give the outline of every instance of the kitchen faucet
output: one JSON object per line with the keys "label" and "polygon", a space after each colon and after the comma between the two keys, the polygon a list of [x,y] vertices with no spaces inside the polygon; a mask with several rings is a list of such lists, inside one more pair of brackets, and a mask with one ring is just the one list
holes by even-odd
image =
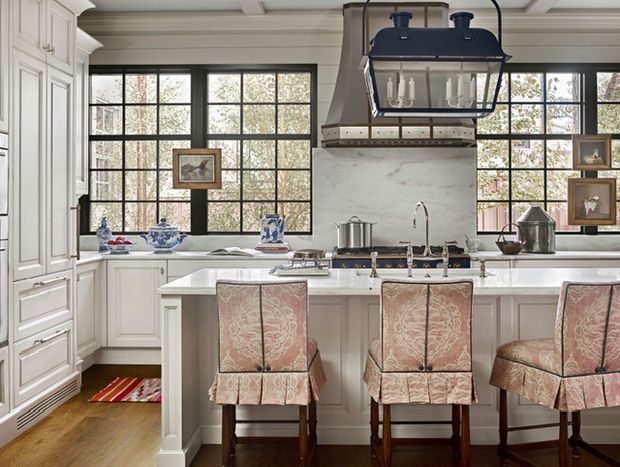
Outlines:
{"label": "kitchen faucet", "polygon": [[423,208],[425,229],[425,240],[424,249],[421,257],[425,258],[433,256],[431,252],[429,241],[429,216],[427,207],[423,201],[420,201],[416,204],[413,216],[413,220],[412,224],[414,229],[417,229],[417,217],[419,208],[421,207]]}

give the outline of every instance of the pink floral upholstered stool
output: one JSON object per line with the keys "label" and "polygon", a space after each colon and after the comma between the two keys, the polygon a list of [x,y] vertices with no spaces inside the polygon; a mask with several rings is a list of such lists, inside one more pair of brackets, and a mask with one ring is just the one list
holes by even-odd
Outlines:
{"label": "pink floral upholstered stool", "polygon": [[[491,384],[500,388],[500,436],[499,453],[503,464],[508,458],[523,465],[533,465],[509,450],[507,442],[508,431],[539,428],[559,425],[559,466],[569,466],[569,444],[573,449],[573,454],[578,457],[580,447],[598,457],[610,465],[620,466],[620,462],[615,461],[583,441],[580,435],[580,411],[595,408],[620,406],[620,283],[566,283],[562,287],[555,323],[555,334],[553,338],[509,342],[498,349],[491,376]],[[560,411],[559,424],[508,428],[506,390],[533,402]],[[568,412],[572,412],[572,436],[568,439]]]}
{"label": "pink floral upholstered stool", "polygon": [[[237,442],[253,442],[253,438],[236,438],[235,427],[237,423],[251,423],[251,421],[237,421],[235,413],[236,405],[299,405],[299,463],[304,466],[308,465],[316,446],[316,403],[325,380],[322,364],[316,341],[308,338],[308,298],[306,281],[248,283],[217,281],[217,292],[219,323],[219,368],[210,392],[211,399],[222,406],[222,449],[224,466],[230,466]],[[277,423],[290,423],[290,421],[277,421]]]}
{"label": "pink floral upholstered stool", "polygon": [[[454,457],[460,456],[460,465],[470,465],[469,405],[475,402],[476,398],[472,371],[471,330],[473,283],[468,280],[433,282],[416,282],[391,280],[382,282],[381,299],[381,321],[380,338],[371,342],[364,375],[371,401],[371,448],[373,456],[377,456],[384,467],[391,466],[392,448],[391,425],[395,423],[404,424],[444,423],[452,425],[453,436],[451,440]],[[452,404],[452,419],[448,421],[391,421],[391,408],[392,404]],[[379,416],[378,403],[383,404],[383,426],[382,439],[378,436]]]}

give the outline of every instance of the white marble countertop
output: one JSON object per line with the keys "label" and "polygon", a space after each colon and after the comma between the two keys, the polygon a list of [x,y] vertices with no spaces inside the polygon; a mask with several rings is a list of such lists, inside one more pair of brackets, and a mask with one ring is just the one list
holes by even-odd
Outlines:
{"label": "white marble countertop", "polygon": [[[487,278],[480,278],[478,269],[450,270],[450,279],[469,278],[474,281],[474,295],[558,295],[563,281],[591,282],[620,281],[620,268],[521,268],[517,269],[490,269]],[[368,278],[369,270],[332,269],[328,277],[308,277],[309,295],[379,295],[381,279],[406,278],[406,270],[385,269],[379,271],[380,279]],[[279,281],[294,280],[292,277],[280,278],[270,275],[268,269],[250,268],[215,268],[201,270],[172,282],[160,288],[159,293],[163,295],[214,295],[216,282],[221,279],[247,281]],[[441,270],[429,270],[424,272],[414,272],[414,280],[427,280],[434,281],[441,280]],[[431,278],[425,278],[425,272],[430,272]]]}
{"label": "white marble countertop", "polygon": [[100,261],[104,259],[115,260],[188,260],[234,261],[232,260],[243,261],[253,260],[260,261],[268,261],[280,260],[287,261],[292,257],[293,253],[266,253],[256,256],[211,255],[204,251],[180,251],[168,254],[157,254],[152,251],[134,251],[128,254],[119,254],[101,253],[93,251],[82,251],[80,254],[80,260],[76,261],[78,266],[96,261]]}
{"label": "white marble countertop", "polygon": [[469,253],[473,259],[501,260],[509,261],[518,260],[518,261],[525,260],[589,260],[620,260],[620,251],[558,251],[553,254],[520,253],[517,255],[505,255],[498,250],[491,251],[480,251],[476,253]]}

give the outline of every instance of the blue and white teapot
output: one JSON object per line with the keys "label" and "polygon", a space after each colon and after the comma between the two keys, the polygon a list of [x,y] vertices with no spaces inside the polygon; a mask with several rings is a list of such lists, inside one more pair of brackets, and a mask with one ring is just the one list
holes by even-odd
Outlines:
{"label": "blue and white teapot", "polygon": [[172,253],[176,247],[180,245],[187,236],[187,234],[181,233],[177,227],[168,223],[163,217],[157,225],[149,227],[148,233],[139,235],[145,240],[147,244],[155,249],[155,253]]}

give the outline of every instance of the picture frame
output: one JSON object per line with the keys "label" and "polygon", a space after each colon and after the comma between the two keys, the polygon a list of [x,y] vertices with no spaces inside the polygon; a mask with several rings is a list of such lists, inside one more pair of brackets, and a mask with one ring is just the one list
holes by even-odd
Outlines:
{"label": "picture frame", "polygon": [[213,148],[193,148],[189,149],[173,149],[173,156],[172,160],[173,170],[173,189],[220,189],[222,186],[222,173],[221,149]]}
{"label": "picture frame", "polygon": [[573,138],[573,169],[587,171],[611,170],[613,157],[612,150],[612,140],[611,135],[575,135]]}
{"label": "picture frame", "polygon": [[616,178],[574,178],[568,180],[568,225],[616,225],[616,195]]}

